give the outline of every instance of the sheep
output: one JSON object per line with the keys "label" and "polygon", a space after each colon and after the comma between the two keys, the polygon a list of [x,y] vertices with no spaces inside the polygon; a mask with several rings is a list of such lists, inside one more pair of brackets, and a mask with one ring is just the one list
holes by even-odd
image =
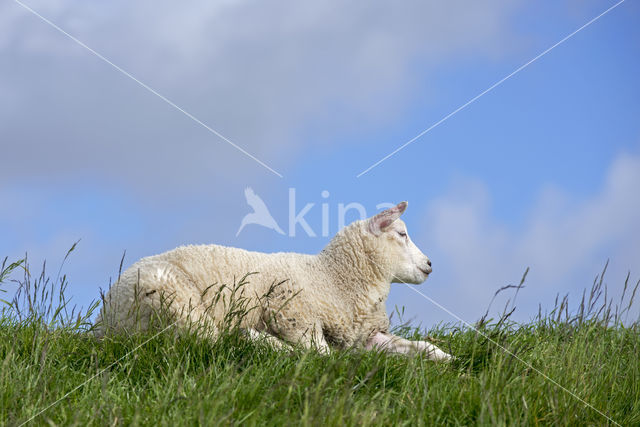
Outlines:
{"label": "sheep", "polygon": [[125,271],[107,293],[96,323],[96,335],[103,336],[107,330],[143,330],[149,327],[152,314],[164,304],[179,327],[199,322],[213,324],[213,335],[229,309],[227,303],[237,289],[221,285],[235,280],[246,272],[256,272],[243,283],[241,294],[250,308],[239,321],[239,326],[252,339],[265,339],[277,348],[293,344],[327,353],[333,349],[359,348],[405,354],[421,353],[434,360],[448,360],[452,357],[429,342],[408,340],[389,333],[390,323],[385,310],[385,304],[392,282],[418,284],[424,282],[432,271],[431,262],[409,238],[405,223],[399,219],[409,204],[405,201],[370,218],[353,222],[338,232],[321,252],[315,255],[292,253],[262,253],[216,245],[183,246],[161,254],[141,259]]}

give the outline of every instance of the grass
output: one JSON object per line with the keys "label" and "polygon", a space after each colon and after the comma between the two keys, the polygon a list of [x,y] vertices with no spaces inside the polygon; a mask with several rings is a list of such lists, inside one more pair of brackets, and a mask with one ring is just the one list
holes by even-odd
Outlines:
{"label": "grass", "polygon": [[[480,332],[462,325],[444,325],[422,332],[405,324],[396,331],[410,338],[428,334],[438,345],[458,358],[452,363],[435,363],[420,357],[408,358],[371,352],[337,351],[326,357],[309,351],[278,352],[263,344],[248,342],[239,331],[230,330],[214,343],[191,333],[176,334],[171,332],[110,336],[101,341],[92,338],[90,321],[97,304],[82,311],[71,309],[65,296],[66,276],[48,279],[43,268],[41,275],[32,277],[25,261],[7,265],[6,258],[0,269],[0,283],[14,283],[21,289],[11,301],[5,301],[0,317],[0,423],[7,425],[160,425],[232,424],[265,425],[460,425],[481,424],[574,425],[640,425],[640,323],[622,323],[629,311],[638,285],[632,286],[615,307],[608,298],[600,276],[574,315],[570,312],[566,298],[559,301],[555,309],[527,324],[511,323],[508,311],[498,320],[484,318],[476,325]],[[9,280],[22,270],[22,279]]]}

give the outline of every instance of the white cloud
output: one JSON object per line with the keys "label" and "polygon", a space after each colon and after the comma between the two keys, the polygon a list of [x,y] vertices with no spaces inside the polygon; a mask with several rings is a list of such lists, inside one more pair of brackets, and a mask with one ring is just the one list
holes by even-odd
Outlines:
{"label": "white cloud", "polygon": [[[611,260],[605,280],[611,295],[620,296],[627,272],[631,270],[631,281],[640,277],[640,155],[621,154],[614,160],[600,188],[594,190],[593,195],[580,201],[556,188],[548,188],[542,191],[534,202],[522,227],[507,226],[492,218],[490,191],[479,181],[470,179],[457,184],[447,196],[431,203],[426,218],[426,231],[419,239],[419,243],[425,242],[434,264],[434,275],[425,291],[435,300],[465,320],[472,322],[478,320],[484,313],[495,290],[507,284],[517,284],[527,266],[531,268],[525,286],[518,296],[516,319],[527,320],[537,314],[538,304],[549,310],[557,293],[569,293],[575,309],[584,288],[590,288],[596,275],[600,273],[607,259]],[[427,301],[418,300],[410,290],[400,290],[394,298],[394,304],[404,304],[420,319],[433,323],[443,319],[454,320]],[[506,294],[493,308],[501,310],[506,300]]]}
{"label": "white cloud", "polygon": [[[488,3],[448,2],[381,3],[305,2],[141,2],[77,3],[61,0],[54,2],[35,1],[28,3],[36,10],[281,172],[304,149],[304,129],[328,129],[322,139],[331,140],[345,123],[361,121],[378,125],[399,116],[413,87],[429,79],[424,73],[452,59],[472,53],[491,57],[511,48],[514,36],[509,21],[519,2],[496,0]],[[269,173],[84,50],[15,3],[6,1],[0,7],[0,91],[11,95],[0,99],[0,131],[6,165],[0,171],[0,180],[20,180],[27,176],[75,176],[79,171],[108,180],[125,181],[129,187],[194,189],[239,169],[261,177]]]}

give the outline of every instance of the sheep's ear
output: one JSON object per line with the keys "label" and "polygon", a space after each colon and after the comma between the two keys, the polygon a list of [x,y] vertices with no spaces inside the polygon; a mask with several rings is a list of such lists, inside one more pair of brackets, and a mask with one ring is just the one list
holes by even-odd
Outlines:
{"label": "sheep's ear", "polygon": [[408,205],[408,202],[404,201],[394,207],[386,210],[372,217],[368,221],[368,228],[371,233],[377,236],[386,230],[393,222],[399,218],[406,209]]}

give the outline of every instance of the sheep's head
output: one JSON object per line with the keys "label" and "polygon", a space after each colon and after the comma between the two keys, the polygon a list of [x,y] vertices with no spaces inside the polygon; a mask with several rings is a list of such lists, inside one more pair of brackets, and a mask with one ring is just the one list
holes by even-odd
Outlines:
{"label": "sheep's head", "polygon": [[418,284],[424,282],[432,270],[430,259],[410,240],[405,223],[399,218],[409,205],[404,201],[396,206],[379,213],[365,221],[366,229],[370,236],[369,243],[375,246],[376,262],[384,263],[392,276],[392,282]]}

